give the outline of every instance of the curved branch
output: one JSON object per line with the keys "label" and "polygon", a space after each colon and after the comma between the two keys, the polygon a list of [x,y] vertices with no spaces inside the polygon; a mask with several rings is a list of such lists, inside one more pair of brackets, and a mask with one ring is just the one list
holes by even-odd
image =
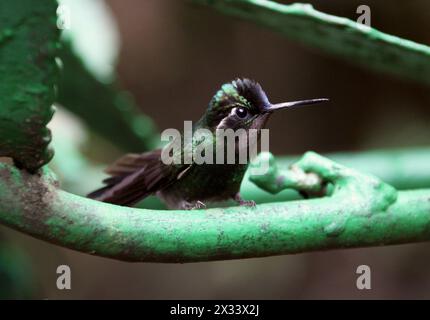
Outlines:
{"label": "curved branch", "polygon": [[[324,178],[334,182],[335,190],[332,196],[318,199],[258,205],[254,208],[242,207],[188,211],[167,211],[127,208],[98,202],[70,194],[59,189],[55,180],[47,171],[40,175],[31,175],[6,164],[0,165],[0,223],[47,241],[87,253],[127,261],[160,262],[191,262],[259,257],[327,249],[397,244],[430,240],[430,190],[399,192],[375,178],[353,172],[326,159],[310,154],[296,164],[305,171],[314,170]],[[343,168],[337,176],[338,168]]]}
{"label": "curved branch", "polygon": [[213,7],[223,13],[248,20],[252,22],[280,32],[287,37],[296,41],[319,49],[365,67],[408,78],[426,84],[430,84],[430,47],[387,34],[345,18],[327,14],[316,10],[309,4],[302,4],[298,3],[289,5],[280,4],[274,1],[260,0],[193,0],[194,2],[204,4]]}

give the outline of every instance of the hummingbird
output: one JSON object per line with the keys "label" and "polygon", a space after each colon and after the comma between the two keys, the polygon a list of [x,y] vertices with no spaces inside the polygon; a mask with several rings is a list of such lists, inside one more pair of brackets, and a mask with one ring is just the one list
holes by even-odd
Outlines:
{"label": "hummingbird", "polygon": [[[167,164],[162,161],[162,148],[139,154],[133,153],[125,155],[116,161],[104,171],[110,176],[103,181],[105,186],[87,195],[90,198],[109,203],[126,206],[132,206],[149,195],[156,195],[171,209],[194,209],[205,208],[207,202],[218,202],[232,199],[242,206],[255,206],[255,202],[251,200],[244,200],[240,194],[241,183],[248,166],[249,160],[244,163],[208,163],[198,164],[193,161],[189,163],[173,163]],[[329,101],[325,98],[304,100],[272,104],[260,85],[255,81],[245,78],[238,78],[228,83],[223,84],[210,101],[205,113],[192,127],[193,132],[199,129],[206,129],[213,133],[220,129],[245,130],[256,129],[259,137],[269,118],[275,111]],[[193,137],[190,141],[184,142],[176,153],[176,156],[181,156],[196,145],[196,138]],[[209,143],[217,144],[216,138]],[[239,150],[237,145],[235,150],[236,156]]]}

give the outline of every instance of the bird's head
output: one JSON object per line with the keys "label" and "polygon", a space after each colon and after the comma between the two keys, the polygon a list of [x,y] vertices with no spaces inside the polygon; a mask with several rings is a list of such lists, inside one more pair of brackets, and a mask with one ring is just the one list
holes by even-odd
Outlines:
{"label": "bird's head", "polygon": [[213,130],[220,129],[263,129],[270,115],[275,111],[286,108],[290,108],[327,101],[329,99],[316,99],[288,102],[276,104],[270,103],[267,96],[260,85],[255,81],[248,79],[237,79],[229,83],[224,84],[218,92],[214,96],[211,101],[203,119],[207,127]]}

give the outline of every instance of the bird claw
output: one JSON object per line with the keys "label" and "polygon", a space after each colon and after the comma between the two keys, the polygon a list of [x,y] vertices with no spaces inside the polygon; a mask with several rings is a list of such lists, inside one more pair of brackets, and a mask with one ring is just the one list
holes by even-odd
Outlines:
{"label": "bird claw", "polygon": [[183,205],[183,208],[186,210],[206,209],[206,205],[201,201],[197,201],[193,203],[187,202]]}
{"label": "bird claw", "polygon": [[206,206],[203,202],[199,201],[196,201],[194,208],[195,209],[202,209],[206,208]]}
{"label": "bird claw", "polygon": [[239,195],[241,194],[236,194],[234,198],[235,201],[241,206],[251,207],[255,207],[256,206],[256,202],[252,200],[245,200]]}
{"label": "bird claw", "polygon": [[240,206],[253,207],[257,206],[256,205],[256,202],[253,200],[242,200],[238,202]]}

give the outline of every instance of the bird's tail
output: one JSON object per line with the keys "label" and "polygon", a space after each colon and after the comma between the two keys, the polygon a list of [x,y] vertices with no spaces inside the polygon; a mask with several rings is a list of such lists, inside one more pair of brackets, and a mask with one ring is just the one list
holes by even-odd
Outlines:
{"label": "bird's tail", "polygon": [[160,151],[157,150],[142,154],[128,154],[119,159],[105,170],[110,176],[103,181],[105,186],[88,194],[88,197],[97,200],[114,204],[128,206],[132,206],[152,193],[155,192],[160,181],[159,169],[161,165],[160,158]]}

